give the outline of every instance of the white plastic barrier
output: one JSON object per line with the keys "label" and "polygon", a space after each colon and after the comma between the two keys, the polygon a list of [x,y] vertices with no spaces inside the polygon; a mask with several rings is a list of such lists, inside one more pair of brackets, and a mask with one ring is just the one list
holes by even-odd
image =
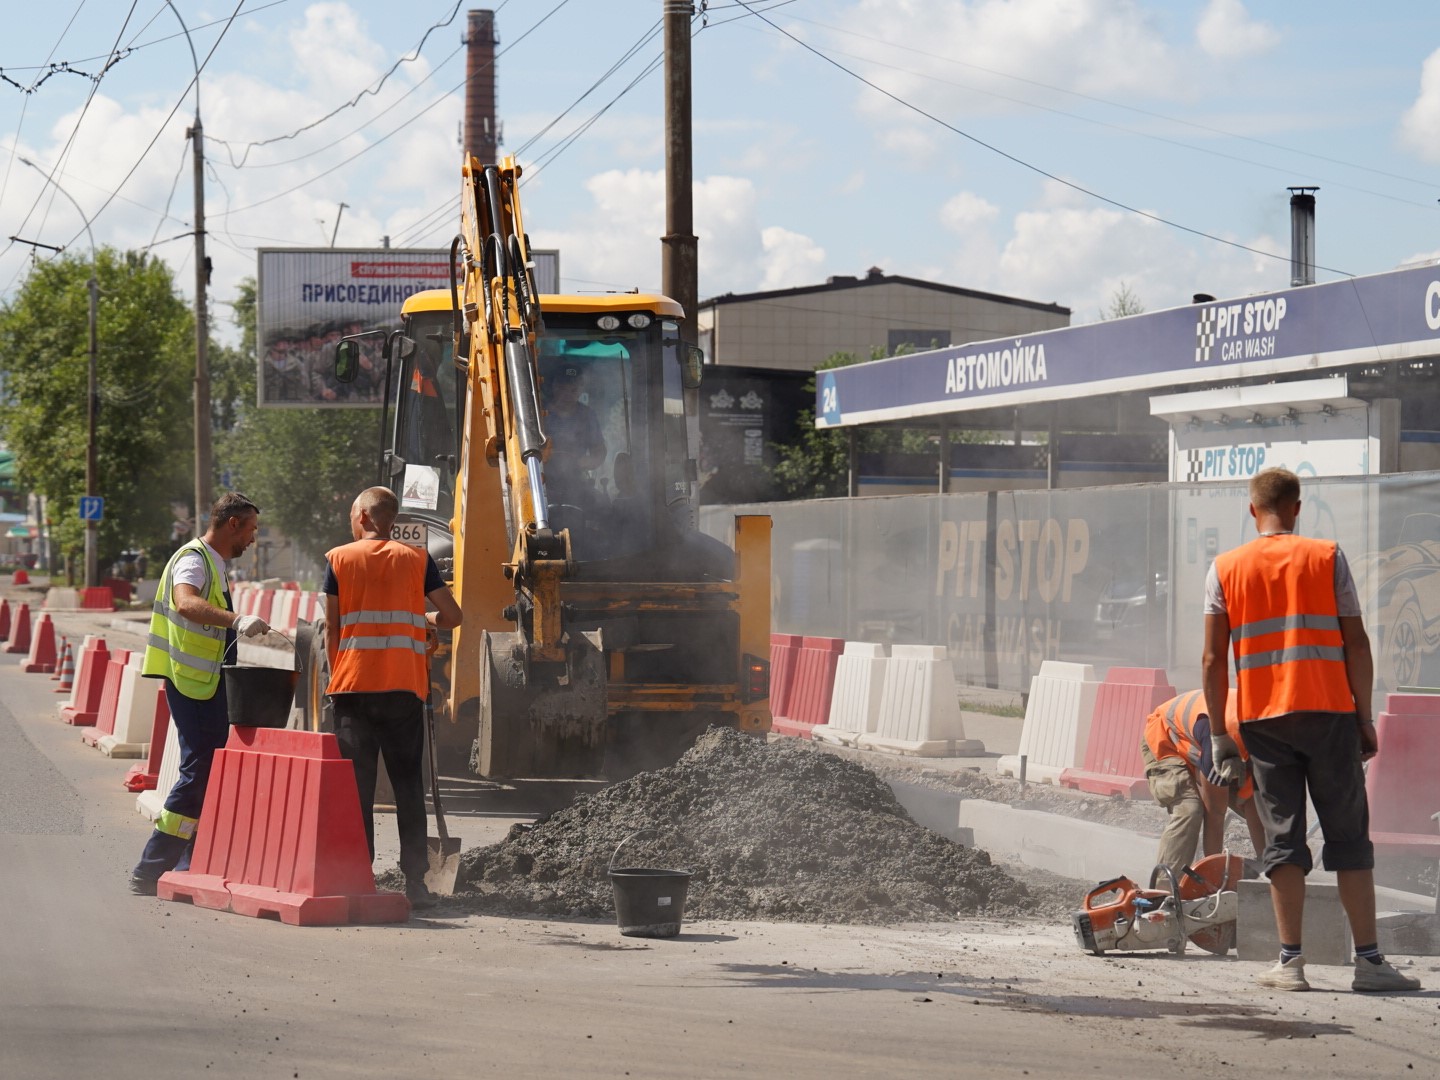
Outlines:
{"label": "white plastic barrier", "polygon": [[1021,756],[1026,758],[1027,780],[1058,785],[1061,771],[1076,767],[1084,761],[1099,683],[1092,665],[1049,660],[1042,662],[1040,671],[1032,680],[1022,729],[1018,755],[1001,756],[997,762],[997,774],[1019,777]]}
{"label": "white plastic barrier", "polygon": [[167,725],[167,735],[155,789],[142,792],[137,796],[136,811],[149,820],[154,821],[163,808],[166,799],[179,778],[180,752],[176,727],[173,721]]}
{"label": "white plastic barrier", "polygon": [[114,730],[112,734],[101,737],[96,744],[103,753],[113,758],[140,758],[148,754],[148,742],[152,734],[157,705],[163,683],[158,679],[142,677],[143,652],[138,650],[131,654],[122,674],[118,695]]}
{"label": "white plastic barrier", "polygon": [[847,641],[837,663],[827,724],[815,726],[811,733],[812,739],[836,745],[856,746],[860,736],[877,731],[887,663],[886,648],[883,644]]}
{"label": "white plastic barrier", "polygon": [[940,646],[894,645],[887,663],[876,732],[859,736],[858,744],[861,748],[899,754],[929,757],[971,756],[984,753],[983,742],[966,738],[953,671],[946,647]]}
{"label": "white plastic barrier", "polygon": [[69,588],[53,587],[48,590],[42,605],[44,610],[53,611],[72,611],[81,609],[81,601],[80,590]]}
{"label": "white plastic barrier", "polygon": [[284,589],[275,591],[269,623],[272,629],[282,633],[293,640],[297,624],[300,593],[294,590]]}

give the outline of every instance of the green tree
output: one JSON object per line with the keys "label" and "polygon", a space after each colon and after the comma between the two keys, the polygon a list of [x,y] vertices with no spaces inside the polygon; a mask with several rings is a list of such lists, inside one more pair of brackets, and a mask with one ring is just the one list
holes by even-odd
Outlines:
{"label": "green tree", "polygon": [[240,347],[222,350],[212,370],[212,409],[217,427],[217,464],[231,473],[232,483],[262,507],[262,522],[294,540],[307,555],[319,561],[330,547],[349,540],[348,510],[358,492],[377,481],[379,446],[379,416],[375,408],[267,408],[257,405],[256,289],[253,279],[243,281],[232,309],[241,334]]}
{"label": "green tree", "polygon": [[1113,293],[1107,306],[1101,312],[1101,321],[1106,321],[1144,313],[1147,309],[1126,281],[1122,281]]}
{"label": "green tree", "polygon": [[[98,251],[95,274],[100,290],[97,318],[97,490],[105,499],[105,516],[97,532],[97,551],[102,571],[131,544],[163,548],[169,541],[171,501],[185,496],[194,423],[189,409],[193,316],[176,292],[172,275],[164,263],[107,248]],[[85,493],[88,380],[88,282],[92,269],[89,260],[67,255],[36,265],[16,295],[0,307],[0,367],[6,391],[0,406],[0,431],[15,455],[19,485],[45,495],[50,503],[57,549],[76,567],[83,552],[85,530],[78,518],[78,497]]]}

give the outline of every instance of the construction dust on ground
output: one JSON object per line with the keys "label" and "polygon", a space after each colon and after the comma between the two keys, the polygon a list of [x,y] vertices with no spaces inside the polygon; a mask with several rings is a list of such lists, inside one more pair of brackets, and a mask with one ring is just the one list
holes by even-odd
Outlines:
{"label": "construction dust on ground", "polygon": [[464,852],[455,895],[444,902],[450,911],[604,918],[613,912],[613,891],[605,871],[618,845],[632,834],[615,865],[693,870],[685,914],[695,918],[882,924],[984,915],[1036,915],[1050,903],[993,863],[986,852],[958,845],[914,823],[882,779],[862,766],[789,740],[772,744],[728,729],[712,728],[674,766],[644,773],[585,797],[530,826],[517,826],[502,843]]}

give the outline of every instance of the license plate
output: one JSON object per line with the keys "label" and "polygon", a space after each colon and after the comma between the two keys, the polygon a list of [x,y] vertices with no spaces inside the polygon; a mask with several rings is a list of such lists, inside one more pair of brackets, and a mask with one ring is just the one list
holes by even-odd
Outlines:
{"label": "license plate", "polygon": [[427,547],[428,533],[428,527],[425,523],[413,522],[396,522],[392,528],[391,538],[409,545],[423,549]]}

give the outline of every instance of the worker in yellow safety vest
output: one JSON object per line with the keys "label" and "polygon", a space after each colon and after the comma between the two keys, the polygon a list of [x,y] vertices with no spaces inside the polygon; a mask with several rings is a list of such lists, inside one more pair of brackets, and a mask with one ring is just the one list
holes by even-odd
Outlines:
{"label": "worker in yellow safety vest", "polygon": [[372,861],[374,857],[373,806],[379,759],[382,755],[394,791],[401,864],[412,908],[429,907],[434,901],[423,879],[428,866],[422,763],[424,752],[424,708],[430,685],[427,639],[433,630],[459,626],[462,613],[429,552],[389,538],[400,504],[390,489],[376,486],[361,493],[351,507],[350,520],[353,542],[328,551],[325,581],[330,677],[328,691],[334,710],[336,735],[343,755],[354,764],[361,811]]}
{"label": "worker in yellow safety vest", "polygon": [[157,587],[141,675],[163,679],[167,703],[180,750],[179,778],[167,796],[138,864],[131,870],[130,890],[137,895],[155,895],[162,873],[188,868],[214,752],[228,739],[229,721],[221,670],[227,650],[232,649],[238,633],[253,638],[270,630],[260,617],[234,613],[226,578],[227,564],[253,544],[258,528],[258,508],[242,494],[229,493],[214,503],[205,535],[182,545],[167,563]]}

